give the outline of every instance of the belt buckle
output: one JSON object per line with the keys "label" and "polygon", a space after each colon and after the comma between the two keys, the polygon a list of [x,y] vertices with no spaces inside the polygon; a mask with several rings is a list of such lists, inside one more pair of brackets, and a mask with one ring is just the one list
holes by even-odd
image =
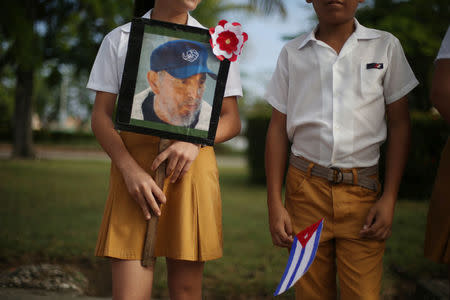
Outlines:
{"label": "belt buckle", "polygon": [[338,184],[343,182],[343,174],[341,169],[336,167],[331,167],[329,168],[333,170],[333,175],[332,180],[329,180],[334,184]]}

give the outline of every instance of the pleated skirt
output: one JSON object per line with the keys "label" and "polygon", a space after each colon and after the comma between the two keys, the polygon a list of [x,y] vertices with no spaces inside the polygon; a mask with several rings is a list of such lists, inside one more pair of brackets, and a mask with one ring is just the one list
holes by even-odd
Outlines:
{"label": "pleated skirt", "polygon": [[[167,198],[167,203],[161,206],[161,214],[158,225],[156,238],[155,255],[176,259],[194,261],[206,261],[221,257],[223,252],[222,231],[222,212],[217,164],[213,147],[204,147],[182,179],[172,185],[167,178],[164,185],[164,191]],[[96,256],[111,257],[120,259],[141,260],[147,223],[140,207],[129,194],[121,174],[115,165],[111,163],[109,190],[95,252]],[[159,138],[145,135],[127,132],[120,132],[121,137],[129,152],[141,167],[153,177],[155,173],[150,170],[153,161],[158,153]]]}

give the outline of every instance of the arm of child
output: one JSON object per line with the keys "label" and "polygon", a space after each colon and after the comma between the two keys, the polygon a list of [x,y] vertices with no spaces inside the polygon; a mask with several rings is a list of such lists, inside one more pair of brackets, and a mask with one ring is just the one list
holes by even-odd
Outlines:
{"label": "arm of child", "polygon": [[395,204],[403,171],[406,164],[409,149],[410,137],[410,122],[407,98],[406,96],[388,105],[386,109],[387,114],[388,140],[386,155],[385,179],[383,192],[380,198],[370,210],[366,218],[365,224],[360,233],[363,237],[380,240],[386,240],[391,234],[391,230],[394,213]]}
{"label": "arm of child", "polygon": [[231,97],[226,97],[223,99],[221,111],[217,130],[215,138],[215,143],[221,143],[226,141],[234,137],[240,133],[241,127],[241,122],[238,109],[237,97],[233,96]]}
{"label": "arm of child", "polygon": [[444,119],[450,124],[450,63],[450,59],[441,59],[437,60],[433,77],[431,92],[431,101],[435,107],[439,112]]}
{"label": "arm of child", "polygon": [[[172,173],[171,181],[172,183],[182,178],[187,172],[199,153],[199,145],[181,141],[174,141],[168,148],[156,157],[152,165],[152,169],[156,170],[163,161],[167,159],[168,163],[166,170],[166,174],[168,177]],[[223,142],[237,135],[240,131],[241,127],[236,97],[225,97],[223,100],[218,127],[216,133],[215,142],[218,143]]]}
{"label": "arm of child", "polygon": [[269,216],[269,223],[273,244],[280,247],[290,247],[293,241],[293,235],[290,217],[287,211],[283,205],[281,193],[282,193],[282,188],[288,151],[288,139],[286,129],[286,115],[273,108],[271,118],[266,138],[265,161],[265,166],[267,185],[267,200]]}
{"label": "arm of child", "polygon": [[120,171],[123,177],[129,193],[142,209],[144,215],[146,219],[150,219],[149,206],[156,215],[160,215],[160,210],[156,202],[166,203],[165,195],[155,182],[151,176],[140,167],[127,150],[122,140],[113,125],[112,118],[116,98],[117,94],[97,91],[95,101],[92,113],[91,127],[97,139],[102,147],[110,157],[112,161]]}

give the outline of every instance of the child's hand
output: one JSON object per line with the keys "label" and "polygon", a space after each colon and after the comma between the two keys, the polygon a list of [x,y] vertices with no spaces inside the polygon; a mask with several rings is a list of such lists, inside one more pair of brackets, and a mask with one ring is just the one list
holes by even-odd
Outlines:
{"label": "child's hand", "polygon": [[280,247],[290,248],[293,242],[292,227],[290,217],[286,209],[281,205],[276,205],[278,206],[273,208],[269,209],[269,222],[272,239],[273,244]]}
{"label": "child's hand", "polygon": [[138,166],[133,168],[129,168],[126,172],[122,174],[128,190],[131,196],[138,204],[141,208],[146,219],[149,220],[151,217],[149,210],[149,206],[151,208],[155,215],[160,216],[161,212],[157,202],[158,201],[161,203],[166,203],[166,198],[162,190],[158,187],[156,183],[150,175]]}
{"label": "child's hand", "polygon": [[163,161],[167,159],[166,176],[172,174],[171,179],[172,184],[183,177],[186,174],[199,152],[199,146],[191,143],[179,141],[174,141],[169,147],[158,155],[155,159],[152,164],[152,170],[156,170]]}
{"label": "child's hand", "polygon": [[367,215],[365,224],[360,232],[361,237],[383,241],[389,238],[391,234],[391,229],[393,220],[395,204],[395,199],[387,196],[383,195],[373,206],[369,211],[368,215]]}

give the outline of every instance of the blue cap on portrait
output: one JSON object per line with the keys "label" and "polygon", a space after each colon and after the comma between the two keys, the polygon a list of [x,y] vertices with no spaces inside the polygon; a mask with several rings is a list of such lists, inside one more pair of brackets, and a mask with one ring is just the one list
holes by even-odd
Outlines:
{"label": "blue cap on portrait", "polygon": [[205,45],[199,42],[184,40],[173,40],[160,45],[151,53],[150,60],[150,70],[157,72],[164,70],[174,77],[181,79],[187,78],[193,75],[201,73],[206,73],[216,80],[217,75],[210,70],[207,66],[208,53]]}

